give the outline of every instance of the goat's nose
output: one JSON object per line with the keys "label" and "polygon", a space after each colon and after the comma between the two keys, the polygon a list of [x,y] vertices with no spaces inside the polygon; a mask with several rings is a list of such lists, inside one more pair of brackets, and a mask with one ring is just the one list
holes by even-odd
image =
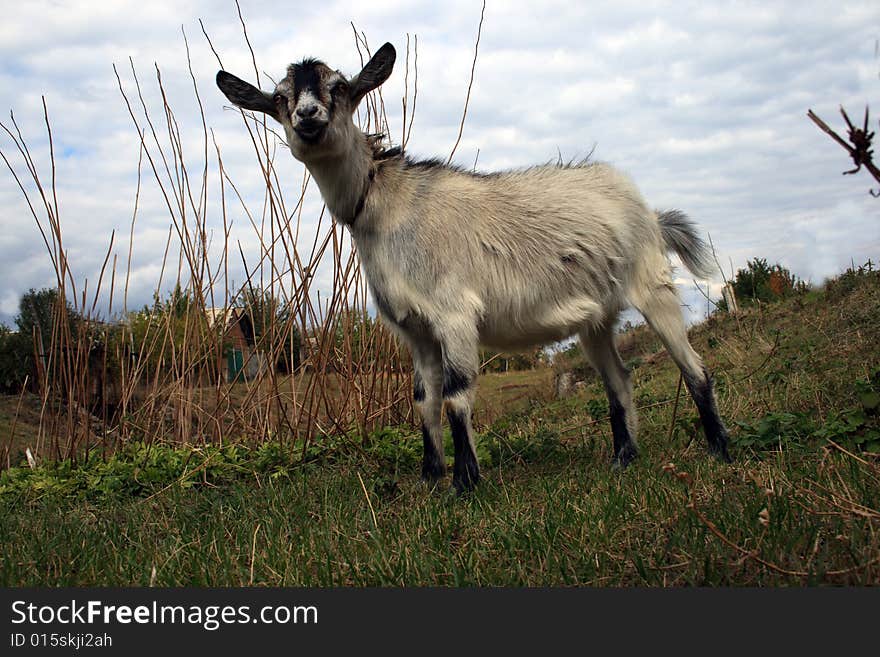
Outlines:
{"label": "goat's nose", "polygon": [[318,109],[317,105],[308,105],[310,106],[300,107],[296,108],[296,113],[299,117],[304,119],[313,117],[317,113]]}

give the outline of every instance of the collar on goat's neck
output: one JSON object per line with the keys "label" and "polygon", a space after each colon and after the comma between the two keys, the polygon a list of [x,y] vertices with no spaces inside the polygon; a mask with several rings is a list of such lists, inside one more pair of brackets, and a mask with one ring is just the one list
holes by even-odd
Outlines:
{"label": "collar on goat's neck", "polygon": [[345,155],[338,157],[332,157],[309,163],[307,167],[317,184],[328,209],[336,220],[348,226],[353,226],[362,213],[375,176],[375,167],[371,151],[365,139],[357,147]]}

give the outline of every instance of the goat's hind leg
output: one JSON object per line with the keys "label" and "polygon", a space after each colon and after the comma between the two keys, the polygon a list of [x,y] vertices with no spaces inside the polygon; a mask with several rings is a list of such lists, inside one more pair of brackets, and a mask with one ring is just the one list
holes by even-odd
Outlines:
{"label": "goat's hind leg", "polygon": [[718,412],[711,378],[700,357],[689,343],[678,296],[673,285],[669,282],[658,286],[643,298],[633,300],[634,305],[640,310],[649,324],[658,334],[673,359],[681,371],[685,383],[697,407],[707,440],[710,452],[720,460],[727,462],[733,461],[728,452],[728,432]]}
{"label": "goat's hind leg", "polygon": [[443,400],[442,391],[443,374],[440,343],[424,339],[412,342],[411,349],[414,367],[413,386],[413,399],[422,423],[423,448],[422,479],[430,483],[435,482],[446,475],[446,469],[441,422],[441,416]]}
{"label": "goat's hind leg", "polygon": [[597,328],[584,328],[579,334],[583,348],[591,364],[601,377],[608,397],[614,452],[614,464],[620,467],[626,467],[638,454],[636,441],[637,415],[632,402],[632,389],[629,373],[623,363],[615,346],[612,327],[614,322],[608,322],[605,326]]}

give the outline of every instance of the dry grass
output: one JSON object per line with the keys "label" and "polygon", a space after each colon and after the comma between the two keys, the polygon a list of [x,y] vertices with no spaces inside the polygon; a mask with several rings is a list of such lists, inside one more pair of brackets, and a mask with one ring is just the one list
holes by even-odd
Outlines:
{"label": "dry grass", "polygon": [[[385,329],[369,320],[367,290],[350,237],[322,210],[318,218],[303,217],[303,201],[311,182],[304,168],[301,182],[280,180],[273,161],[286,150],[263,118],[242,111],[242,137],[252,142],[254,161],[263,178],[262,202],[252,208],[244,199],[255,195],[239,188],[224,166],[222,150],[203,119],[200,149],[183,152],[183,140],[158,67],[151,83],[130,64],[128,72],[114,66],[120,92],[141,145],[127,259],[117,258],[112,234],[98,281],[79,280],[66,252],[58,199],[52,126],[44,99],[44,121],[49,144],[48,161],[37,162],[13,115],[1,125],[12,147],[0,153],[28,205],[45,244],[60,294],[48,345],[35,333],[36,368],[29,392],[39,399],[38,415],[31,395],[18,416],[2,402],[5,425],[19,424],[15,434],[4,432],[0,448],[6,458],[25,444],[42,459],[84,458],[95,448],[107,455],[131,440],[197,444],[274,439],[308,443],[331,434],[363,435],[377,428],[412,420],[408,356]],[[128,292],[141,189],[153,184],[167,203],[169,229],[161,264],[155,295],[172,284],[177,291],[172,298],[137,312],[128,308]],[[230,387],[221,366],[227,348],[221,324],[207,321],[207,309],[239,305],[261,327],[255,347],[269,363],[291,359],[292,335],[306,336],[303,368],[288,376],[269,366],[248,381]],[[251,223],[262,254],[257,262],[247,262],[240,246],[230,242],[229,217],[232,205],[240,206]],[[381,91],[368,96],[357,117],[364,132],[390,131]],[[412,127],[417,88],[408,86],[403,100]],[[231,287],[230,269],[238,259],[247,277],[241,286]],[[330,288],[318,289],[313,281],[318,270],[329,272]],[[355,45],[362,54],[371,54],[365,34],[355,31]],[[318,224],[313,243],[301,238],[307,224]],[[147,101],[147,85],[162,99],[158,106]],[[191,71],[195,101],[203,107],[195,75]],[[253,299],[270,299],[269,311],[252,303]],[[243,42],[250,48],[242,18]],[[219,199],[207,191],[220,188]]]}

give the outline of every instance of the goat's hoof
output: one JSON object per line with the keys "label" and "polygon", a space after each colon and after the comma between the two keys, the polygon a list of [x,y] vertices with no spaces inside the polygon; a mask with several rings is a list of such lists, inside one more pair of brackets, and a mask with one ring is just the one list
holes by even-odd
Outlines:
{"label": "goat's hoof", "polygon": [[476,480],[453,480],[453,489],[458,496],[465,496],[473,492],[476,488],[479,482],[479,478]]}
{"label": "goat's hoof", "polygon": [[472,453],[461,454],[456,456],[455,462],[453,468],[453,486],[455,490],[459,495],[473,491],[479,482],[480,478],[480,470],[479,465],[475,457]]}
{"label": "goat's hoof", "polygon": [[710,446],[710,454],[716,459],[721,462],[726,463],[732,463],[733,459],[729,454],[726,444],[721,446]]}
{"label": "goat's hoof", "polygon": [[474,490],[478,484],[480,479],[480,475],[478,470],[468,470],[463,473],[455,473],[453,479],[453,488],[458,495],[468,494]]}
{"label": "goat's hoof", "polygon": [[612,468],[616,470],[624,470],[638,455],[638,451],[635,445],[629,444],[620,449],[614,456],[612,460]]}
{"label": "goat's hoof", "polygon": [[445,464],[438,462],[432,462],[428,463],[423,463],[421,474],[421,480],[432,486],[445,477],[447,473],[447,470]]}
{"label": "goat's hoof", "polygon": [[440,490],[443,478],[427,478],[423,476],[420,478],[420,482],[427,490],[427,491],[432,493]]}

